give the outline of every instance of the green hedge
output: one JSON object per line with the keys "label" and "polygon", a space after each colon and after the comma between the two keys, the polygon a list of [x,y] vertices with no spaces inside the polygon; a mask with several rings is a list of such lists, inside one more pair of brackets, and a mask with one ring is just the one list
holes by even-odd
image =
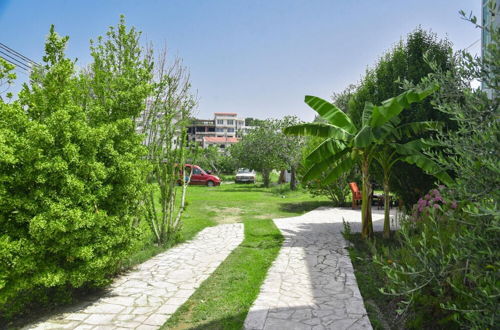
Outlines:
{"label": "green hedge", "polygon": [[[102,286],[108,282],[110,275],[116,272],[133,243],[135,227],[138,219],[146,168],[141,136],[135,133],[134,117],[142,110],[147,91],[144,87],[136,92],[126,86],[147,86],[147,73],[139,74],[143,64],[134,52],[127,72],[113,71],[113,67],[93,65],[91,74],[76,74],[74,62],[65,57],[64,52],[68,37],[60,38],[52,27],[45,46],[44,66],[32,72],[30,84],[24,86],[17,101],[8,104],[0,99],[0,317],[9,317],[22,309],[24,304],[43,297],[46,292],[67,288]],[[134,46],[111,49],[104,40],[102,50],[92,53],[96,63],[123,56]],[[121,21],[115,40],[125,45],[139,35],[132,30],[128,32]],[[99,90],[116,83],[106,99],[98,98]],[[5,78],[9,68],[3,63],[1,79]],[[120,104],[126,104],[126,111],[121,111]],[[133,92],[126,95],[122,90]]]}

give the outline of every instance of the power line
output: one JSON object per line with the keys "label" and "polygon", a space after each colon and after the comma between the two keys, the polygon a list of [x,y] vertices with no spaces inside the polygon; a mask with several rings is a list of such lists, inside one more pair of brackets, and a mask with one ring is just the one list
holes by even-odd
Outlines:
{"label": "power line", "polygon": [[474,42],[464,49],[465,50],[467,50],[473,46],[481,40],[482,39],[479,39],[475,41]]}
{"label": "power line", "polygon": [[[4,58],[3,59],[16,66],[27,71],[31,70],[31,68],[29,64],[26,64],[4,52],[0,49],[0,57]],[[12,63],[15,62],[17,63]],[[10,57],[10,61],[9,59]]]}
{"label": "power line", "polygon": [[22,54],[18,52],[4,44],[0,42],[0,48],[2,48],[13,55],[21,58],[25,61],[29,62],[34,65],[37,66],[39,66],[39,64]]}
{"label": "power line", "polygon": [[20,66],[19,66],[11,60],[7,59],[9,58],[4,58],[4,57],[0,55],[0,58],[4,59],[6,61],[11,64],[15,66],[16,69],[21,69],[25,71],[29,71],[28,70]]}

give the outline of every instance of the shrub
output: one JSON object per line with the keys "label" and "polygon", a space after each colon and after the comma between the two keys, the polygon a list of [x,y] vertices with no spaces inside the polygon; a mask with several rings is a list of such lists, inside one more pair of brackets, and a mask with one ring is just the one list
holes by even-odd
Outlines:
{"label": "shrub", "polygon": [[[435,143],[441,146],[441,153],[428,153],[439,165],[455,173],[455,182],[446,189],[434,190],[419,200],[409,221],[404,222],[400,232],[401,248],[377,259],[391,281],[386,289],[387,293],[406,297],[401,312],[408,310],[416,315],[408,326],[415,328],[435,326],[436,322],[442,327],[456,328],[491,329],[500,323],[498,308],[500,301],[500,249],[500,214],[498,210],[500,177],[500,169],[498,161],[499,139],[499,104],[500,30],[492,27],[483,27],[491,33],[492,42],[486,48],[482,59],[475,58],[464,52],[460,52],[454,57],[455,65],[452,70],[444,71],[431,62],[435,72],[420,83],[424,85],[437,83],[442,87],[434,96],[433,103],[438,110],[449,115],[456,122],[457,130],[440,132],[435,139]],[[479,78],[485,89],[471,89],[471,81]],[[386,264],[385,259],[395,260],[392,264]],[[476,23],[476,17],[464,17]]]}
{"label": "shrub", "polygon": [[[17,312],[27,303],[35,299],[42,299],[50,289],[64,293],[66,289],[88,286],[101,286],[108,283],[110,275],[118,269],[121,261],[127,254],[134,238],[133,223],[137,221],[145,175],[144,171],[142,139],[134,130],[133,113],[120,113],[106,104],[101,104],[90,98],[96,94],[88,93],[85,103],[81,87],[85,85],[85,77],[76,76],[74,63],[65,57],[64,50],[69,37],[59,37],[52,26],[45,47],[44,66],[32,72],[30,85],[25,85],[19,95],[19,100],[11,104],[0,103],[0,315],[8,317]],[[136,104],[145,103],[134,95]],[[102,116],[111,113],[115,116]]]}

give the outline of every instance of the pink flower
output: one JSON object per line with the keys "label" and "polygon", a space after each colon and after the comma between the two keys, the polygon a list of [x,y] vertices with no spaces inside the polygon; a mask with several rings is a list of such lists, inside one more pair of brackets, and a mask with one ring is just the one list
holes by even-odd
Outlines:
{"label": "pink flower", "polygon": [[425,200],[430,200],[431,196],[428,194],[427,194],[424,196]]}
{"label": "pink flower", "polygon": [[451,204],[451,208],[454,209],[458,208],[457,207],[457,202],[455,201],[454,200]]}
{"label": "pink flower", "polygon": [[438,196],[434,198],[434,202],[444,202],[443,198],[440,196]]}
{"label": "pink flower", "polygon": [[432,206],[436,209],[438,209],[439,208],[439,204],[435,204]]}

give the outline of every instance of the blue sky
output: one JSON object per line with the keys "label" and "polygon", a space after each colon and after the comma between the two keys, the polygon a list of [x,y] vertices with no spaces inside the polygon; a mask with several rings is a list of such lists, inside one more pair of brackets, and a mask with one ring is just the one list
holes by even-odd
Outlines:
{"label": "blue sky", "polygon": [[[449,39],[457,50],[467,47],[480,38],[480,32],[470,24],[460,19],[458,13],[460,9],[480,15],[481,0],[246,0],[79,0],[0,0],[0,42],[37,61],[41,61],[44,40],[50,25],[55,24],[58,33],[70,36],[68,56],[76,58],[81,66],[89,63],[89,40],[105,33],[108,26],[116,24],[120,14],[125,14],[127,22],[143,32],[143,41],[151,41],[159,48],[166,43],[171,54],[181,56],[191,72],[192,83],[199,96],[198,116],[210,118],[214,112],[238,112],[242,117],[277,118],[287,115],[296,115],[305,120],[311,120],[315,113],[303,103],[303,95],[310,94],[328,99],[335,92],[339,92],[349,84],[358,82],[368,66],[373,65],[381,55],[395,43],[419,25]],[[479,42],[468,50],[479,53]]]}

